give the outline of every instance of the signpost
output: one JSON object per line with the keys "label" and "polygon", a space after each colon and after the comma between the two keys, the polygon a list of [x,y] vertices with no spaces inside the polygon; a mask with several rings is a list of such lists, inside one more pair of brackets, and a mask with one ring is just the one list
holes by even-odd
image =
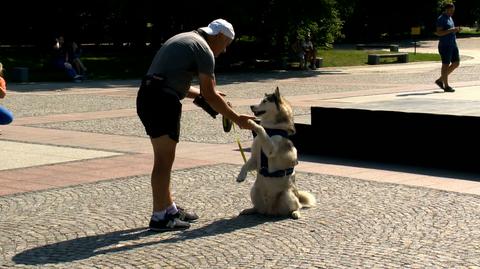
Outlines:
{"label": "signpost", "polygon": [[411,34],[413,38],[414,36],[414,54],[416,54],[416,50],[417,40],[416,42],[415,36],[419,36],[421,33],[421,27],[417,26],[415,27],[411,27]]}

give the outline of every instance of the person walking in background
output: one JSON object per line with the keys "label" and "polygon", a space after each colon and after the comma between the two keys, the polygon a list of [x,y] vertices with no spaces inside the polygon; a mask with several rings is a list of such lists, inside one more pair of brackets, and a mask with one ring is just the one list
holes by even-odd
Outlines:
{"label": "person walking in background", "polygon": [[436,25],[436,33],[439,37],[438,50],[441,57],[442,64],[441,71],[441,76],[434,82],[446,92],[454,92],[455,90],[449,85],[448,76],[459,66],[460,62],[459,50],[456,41],[456,33],[461,31],[460,27],[455,27],[454,22],[452,16],[455,10],[455,7],[453,3],[449,3],[445,5],[443,14],[438,17]]}
{"label": "person walking in background", "polygon": [[[182,105],[181,100],[187,97],[195,99],[194,103],[199,104],[207,111],[220,113],[244,129],[252,129],[253,125],[248,121],[256,117],[238,114],[230,107],[220,93],[215,90],[216,84],[214,71],[215,63],[215,58],[224,53],[235,37],[233,26],[224,19],[216,19],[206,27],[202,27],[195,31],[180,33],[167,40],[157,52],[138,90],[136,102],[138,115],[151,141],[154,155],[154,162],[151,177],[151,184],[153,200],[153,210],[149,225],[150,229],[154,231],[164,231],[186,229],[190,227],[190,222],[196,220],[199,216],[177,206],[173,200],[170,188],[172,166],[175,158],[176,147],[179,140]],[[191,86],[193,76],[198,76],[200,89]]]}
{"label": "person walking in background", "polygon": [[[4,107],[0,105],[0,125],[5,125],[10,124],[13,120],[13,113]],[[5,98],[7,91],[5,79],[4,80],[3,75],[4,71],[2,63],[0,63],[0,99],[1,99]]]}

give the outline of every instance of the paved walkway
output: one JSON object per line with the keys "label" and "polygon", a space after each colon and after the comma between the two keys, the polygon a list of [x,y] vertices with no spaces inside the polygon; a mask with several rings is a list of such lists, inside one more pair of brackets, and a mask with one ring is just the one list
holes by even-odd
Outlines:
{"label": "paved walkway", "polygon": [[[2,104],[14,111],[17,118],[13,125],[1,127],[0,144],[0,267],[109,268],[319,268],[385,267],[389,268],[450,267],[480,268],[480,188],[479,175],[433,169],[301,155],[297,178],[300,188],[311,191],[317,197],[318,207],[302,212],[303,218],[297,221],[259,216],[238,217],[238,212],[249,206],[249,189],[253,182],[252,176],[245,183],[237,184],[234,179],[243,161],[234,142],[237,134],[245,148],[252,142],[248,131],[223,134],[220,119],[214,120],[186,100],[182,120],[182,133],[173,172],[173,186],[177,203],[193,209],[202,217],[189,231],[158,234],[146,231],[151,205],[149,178],[152,162],[151,146],[135,113],[135,98],[138,81],[104,81],[79,84],[57,83],[10,84],[10,94]],[[277,86],[292,104],[298,121],[308,121],[310,106],[315,104],[329,106],[387,106],[405,109],[425,109],[432,112],[440,107],[449,113],[479,115],[477,103],[480,98],[480,39],[460,39],[461,53],[470,56],[450,78],[457,90],[455,94],[440,93],[433,83],[439,73],[439,63],[419,63],[341,68],[328,68],[307,72],[273,72],[254,74],[218,74],[219,90],[225,92],[237,110],[248,113],[248,106],[257,103],[265,92],[271,92]],[[435,42],[424,42],[417,51],[434,51]]]}

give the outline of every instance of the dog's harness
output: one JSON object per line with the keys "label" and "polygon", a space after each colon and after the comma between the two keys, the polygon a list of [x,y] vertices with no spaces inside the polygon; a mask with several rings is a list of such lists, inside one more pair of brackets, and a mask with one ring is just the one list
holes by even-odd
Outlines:
{"label": "dog's harness", "polygon": [[[259,173],[264,176],[267,177],[283,177],[289,175],[291,175],[294,171],[294,167],[289,168],[282,170],[278,170],[270,173],[268,170],[268,158],[265,153],[261,149],[261,161]],[[266,133],[271,137],[275,135],[279,135],[283,137],[288,138],[288,132],[284,130],[278,129],[269,129],[265,128]]]}

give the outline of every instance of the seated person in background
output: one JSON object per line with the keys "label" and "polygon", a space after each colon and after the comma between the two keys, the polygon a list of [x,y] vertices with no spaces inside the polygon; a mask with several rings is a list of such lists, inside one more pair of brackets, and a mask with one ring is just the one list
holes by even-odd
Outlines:
{"label": "seated person in background", "polygon": [[[13,113],[4,107],[0,105],[0,125],[6,125],[12,122],[13,120]],[[0,62],[0,99],[3,99],[6,95],[6,91],[7,91],[6,87],[6,83],[3,77],[3,66]]]}
{"label": "seated person in background", "polygon": [[79,47],[77,43],[72,41],[69,46],[67,46],[70,50],[71,48],[70,55],[72,55],[72,59],[71,61],[77,73],[85,77],[86,75],[87,69],[83,63],[80,58],[82,51],[80,47]]}
{"label": "seated person in background", "polygon": [[305,69],[306,67],[305,57],[305,53],[302,42],[301,41],[299,37],[297,36],[292,44],[293,57],[295,60],[299,60],[300,64],[299,68],[301,69]]}
{"label": "seated person in background", "polygon": [[311,40],[311,36],[308,32],[307,37],[307,39],[303,42],[302,46],[305,54],[305,59],[306,63],[305,66],[308,63],[310,63],[309,67],[312,69],[316,69],[315,60],[316,62],[316,51]]}
{"label": "seated person in background", "polygon": [[54,65],[55,67],[66,71],[68,76],[75,82],[80,82],[83,80],[83,76],[78,73],[74,66],[75,62],[75,58],[72,47],[71,43],[66,43],[63,36],[56,37],[56,42],[53,47],[55,52],[54,61]]}

